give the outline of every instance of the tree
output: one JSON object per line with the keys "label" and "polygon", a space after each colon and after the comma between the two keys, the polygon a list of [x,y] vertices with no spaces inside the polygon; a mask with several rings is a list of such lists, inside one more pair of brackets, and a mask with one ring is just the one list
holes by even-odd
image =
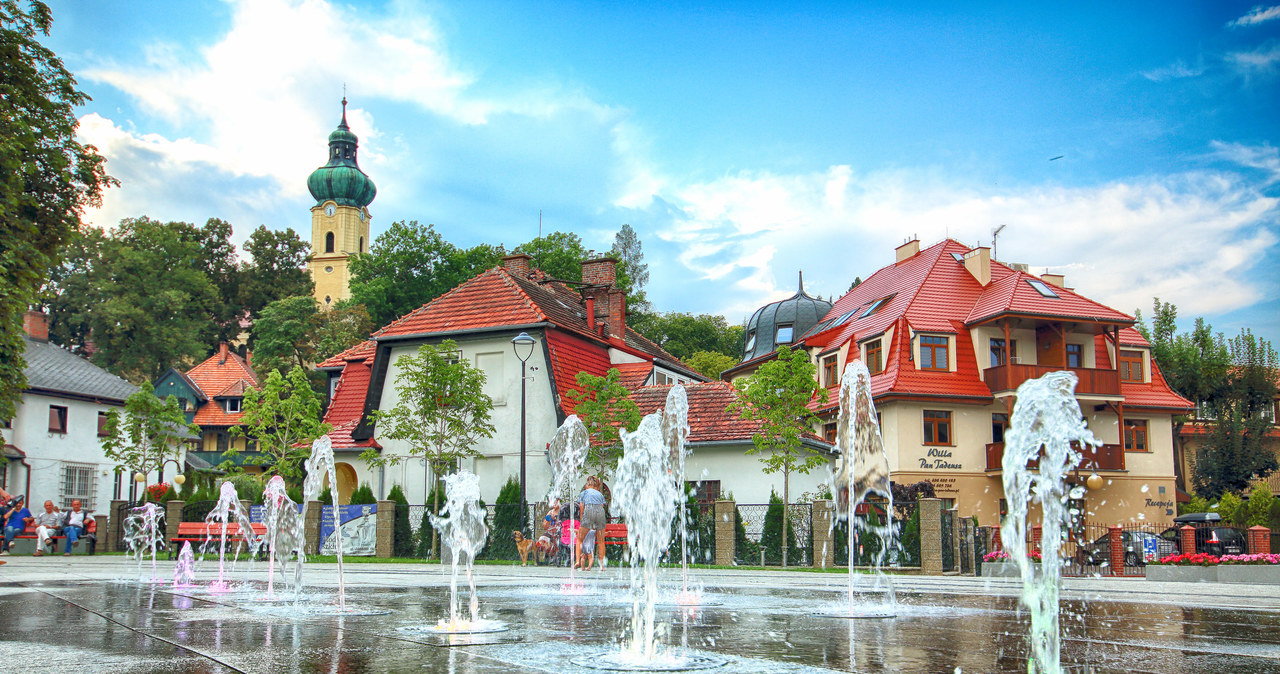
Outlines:
{"label": "tree", "polygon": [[[805,449],[802,442],[803,436],[817,420],[806,404],[821,390],[816,384],[815,369],[806,352],[781,346],[776,358],[761,365],[754,374],[742,381],[736,408],[742,418],[761,423],[760,430],[753,435],[753,447],[747,453],[759,455],[766,473],[782,472],[783,477],[783,501],[789,503],[789,479],[792,472],[804,474],[825,463],[826,459]],[[784,511],[783,523],[784,539],[789,527],[789,514]],[[782,564],[788,563],[785,551]]]}
{"label": "tree", "polygon": [[580,237],[572,233],[554,232],[545,236],[536,238],[515,248],[514,252],[527,254],[531,256],[530,266],[544,272],[555,279],[571,281],[581,281],[581,262],[592,258],[591,254],[583,245]]}
{"label": "tree", "polygon": [[673,355],[683,360],[700,351],[716,352],[735,359],[735,364],[741,353],[742,326],[729,326],[724,316],[705,314],[695,315],[686,313],[673,312],[649,314],[632,323],[634,329]]}
{"label": "tree", "polygon": [[104,456],[129,469],[146,474],[161,468],[166,460],[179,457],[181,443],[188,438],[199,433],[198,427],[187,423],[175,397],[158,398],[150,382],[144,382],[140,388],[126,399],[123,411],[116,409],[108,413],[103,436],[100,441]]}
{"label": "tree", "polygon": [[492,529],[490,533],[490,542],[487,550],[491,559],[517,559],[518,555],[515,547],[512,531],[524,530],[526,537],[530,534],[524,522],[526,515],[521,508],[521,493],[520,484],[516,476],[511,475],[501,488],[497,497]]}
{"label": "tree", "polygon": [[399,484],[393,484],[387,496],[387,500],[395,502],[395,509],[393,533],[393,556],[403,558],[412,557],[414,552],[413,535],[409,520],[409,502]]}
{"label": "tree", "polygon": [[317,360],[324,360],[351,347],[368,338],[374,328],[372,320],[365,307],[351,300],[342,300],[333,304],[331,309],[318,313],[312,335],[312,349]]}
{"label": "tree", "polygon": [[[407,443],[404,455],[367,450],[360,455],[371,467],[394,465],[413,456],[426,458],[427,470],[435,478],[429,482],[437,485],[444,472],[463,457],[477,455],[474,444],[481,439],[491,437],[495,429],[490,421],[493,402],[483,391],[485,373],[459,357],[458,345],[450,339],[435,345],[423,344],[416,354],[402,356],[395,362],[399,372],[396,378],[397,403],[393,408],[373,411],[373,422],[381,428],[380,437]],[[433,531],[432,549],[438,558],[438,535]],[[438,490],[435,490],[432,512],[439,513]]]}
{"label": "tree", "polygon": [[578,372],[576,377],[578,389],[569,391],[567,395],[575,402],[575,411],[588,431],[591,440],[585,464],[593,467],[603,475],[612,475],[622,451],[619,429],[634,431],[641,421],[641,415],[635,402],[629,397],[630,393],[620,382],[620,371],[612,367],[602,378],[583,371]]}
{"label": "tree", "polygon": [[503,253],[502,249],[482,244],[471,249],[460,249],[447,241],[430,224],[424,228],[415,221],[394,223],[374,241],[368,253],[353,256],[350,263],[352,300],[365,306],[375,325],[384,325],[432,300],[480,272],[495,265]]}
{"label": "tree", "polygon": [[619,286],[627,289],[627,305],[629,309],[638,313],[645,313],[650,309],[644,289],[649,279],[648,265],[644,261],[641,241],[632,227],[624,223],[617,233],[609,255],[618,259],[617,275],[619,279]]}
{"label": "tree", "polygon": [[718,380],[722,372],[732,367],[738,363],[738,359],[718,352],[704,351],[698,351],[683,361],[696,371],[711,380]]}
{"label": "tree", "polygon": [[320,311],[314,297],[308,295],[290,297],[274,301],[262,309],[254,325],[255,346],[254,355],[255,365],[262,371],[280,370],[287,371],[293,368],[305,368],[316,360],[313,336]]}
{"label": "tree", "polygon": [[[273,471],[288,480],[302,475],[301,462],[309,455],[311,442],[330,431],[331,427],[321,421],[322,398],[310,386],[307,370],[302,367],[295,367],[284,377],[278,369],[270,371],[261,389],[247,389],[244,394],[240,424],[232,428],[232,435],[258,441],[258,449],[269,461],[267,472]],[[233,446],[223,456],[232,461],[240,452]]]}
{"label": "tree", "polygon": [[1198,489],[1211,498],[1228,491],[1242,492],[1247,490],[1255,478],[1267,476],[1279,468],[1274,440],[1269,439],[1277,387],[1277,353],[1268,341],[1257,337],[1246,329],[1229,343],[1232,364],[1222,389],[1206,403],[1213,421],[1210,433],[1197,453],[1195,467],[1195,482]]}
{"label": "tree", "polygon": [[[243,247],[243,252],[249,260],[240,264],[239,304],[243,311],[256,318],[262,309],[276,300],[296,296],[313,296],[314,284],[306,268],[310,247],[292,228],[281,231],[270,230],[261,224],[249,237]],[[250,334],[251,344],[256,335]]]}
{"label": "tree", "polygon": [[76,137],[76,108],[89,100],[56,54],[41,44],[40,37],[49,35],[53,15],[45,3],[31,0],[24,11],[16,0],[0,2],[0,184],[0,285],[0,418],[12,419],[19,396],[27,384],[24,374],[22,317],[47,277],[49,268],[58,264],[63,244],[80,230],[83,209],[100,204],[103,190],[117,182],[105,173],[105,160],[92,145],[81,144]]}

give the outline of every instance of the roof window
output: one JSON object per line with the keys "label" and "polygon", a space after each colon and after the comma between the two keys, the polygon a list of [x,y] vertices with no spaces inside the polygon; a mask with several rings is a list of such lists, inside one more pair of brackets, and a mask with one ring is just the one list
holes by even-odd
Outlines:
{"label": "roof window", "polygon": [[872,302],[862,314],[860,314],[859,318],[864,318],[871,315],[881,309],[890,300],[895,296],[891,295]]}
{"label": "roof window", "polygon": [[848,321],[852,315],[858,311],[855,309],[845,313],[841,315],[834,321],[830,325],[830,327],[836,327],[841,325]]}
{"label": "roof window", "polygon": [[777,327],[775,342],[775,344],[786,344],[792,342],[793,338],[793,324],[782,324]]}
{"label": "roof window", "polygon": [[964,263],[964,255],[954,252],[950,254],[956,262],[962,264]]}
{"label": "roof window", "polygon": [[1044,282],[1036,279],[1027,279],[1027,283],[1037,291],[1042,296],[1050,298],[1059,298],[1059,295]]}
{"label": "roof window", "polygon": [[755,345],[756,339],[756,335],[755,331],[750,331],[748,334],[748,338],[744,350],[746,353],[750,353],[753,349]]}

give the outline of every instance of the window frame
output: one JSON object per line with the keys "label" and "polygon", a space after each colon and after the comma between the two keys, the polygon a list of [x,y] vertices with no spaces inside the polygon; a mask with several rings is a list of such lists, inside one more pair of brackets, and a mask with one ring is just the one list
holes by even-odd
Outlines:
{"label": "window frame", "polygon": [[[918,369],[930,371],[950,371],[950,361],[949,357],[950,337],[945,335],[922,335],[918,338],[920,354],[918,364]],[[942,355],[941,366],[939,366],[937,355],[940,351]],[[934,342],[928,342],[925,340],[942,340],[941,344]],[[926,349],[929,355],[926,366]]]}
{"label": "window frame", "polygon": [[[1139,350],[1127,350],[1119,349],[1117,353],[1117,368],[1119,372],[1121,382],[1145,383],[1145,365],[1143,352]],[[1136,363],[1137,375],[1134,379],[1134,367]]]}
{"label": "window frame", "polygon": [[[922,413],[922,444],[929,446],[954,446],[953,419],[952,412],[948,410],[934,410],[924,409]],[[933,439],[930,441],[930,430],[932,430]]]}
{"label": "window frame", "polygon": [[[68,431],[68,408],[65,406],[53,405],[49,405],[49,425],[48,432],[53,433],[66,434]],[[57,422],[55,426],[55,417]]]}
{"label": "window frame", "polygon": [[884,363],[882,343],[882,339],[879,338],[866,342],[866,364],[870,373],[875,374],[882,372],[884,369]]}
{"label": "window frame", "polygon": [[752,331],[748,331],[746,343],[744,347],[744,353],[749,353],[753,350],[756,343],[756,339],[757,335],[755,330],[750,330]]}
{"label": "window frame", "polygon": [[[224,400],[224,408],[227,414],[231,414],[242,413],[242,400],[239,398],[228,398]],[[234,405],[234,409],[232,409]]]}
{"label": "window frame", "polygon": [[[1009,424],[1009,414],[1001,412],[991,412],[992,444],[1000,443],[1004,443],[1005,437]],[[1000,430],[999,438],[996,437],[996,430],[998,423]],[[1003,419],[999,419],[996,417],[1003,417]]]}
{"label": "window frame", "polygon": [[109,413],[104,411],[98,411],[97,424],[97,437],[108,437],[107,428]]}
{"label": "window frame", "polygon": [[830,422],[823,425],[823,436],[826,442],[834,444],[837,438],[838,424],[835,422]]}
{"label": "window frame", "polygon": [[[77,499],[82,501],[82,510],[86,512],[92,512],[95,506],[97,487],[96,481],[97,475],[97,465],[74,462],[63,462],[60,483],[60,498],[63,508],[70,509],[72,501]],[[73,481],[72,477],[72,471],[77,471]],[[77,489],[69,489],[73,484]],[[81,486],[85,487],[84,491],[79,490]]]}
{"label": "window frame", "polygon": [[838,354],[833,354],[823,358],[822,364],[823,380],[823,385],[828,388],[837,384],[839,379],[838,370]]}
{"label": "window frame", "polygon": [[1127,452],[1141,452],[1148,453],[1152,451],[1150,440],[1149,424],[1147,419],[1137,419],[1125,418],[1124,425],[1123,449]]}
{"label": "window frame", "polygon": [[336,242],[336,238],[333,232],[331,231],[325,233],[325,254],[335,253]]}
{"label": "window frame", "polygon": [[[989,339],[989,354],[991,363],[989,367],[997,367],[1005,365],[1010,363],[1004,362],[1004,337],[993,337]],[[1016,345],[1017,339],[1009,339],[1009,361],[1017,357]]]}
{"label": "window frame", "polygon": [[[775,346],[777,345],[790,344],[794,342],[795,338],[794,323],[785,323],[783,324],[778,324],[775,329]],[[788,331],[786,340],[783,339],[783,333],[784,329]]]}
{"label": "window frame", "polygon": [[[1082,344],[1067,343],[1065,346],[1066,354],[1066,363],[1068,368],[1074,368],[1079,369],[1084,368],[1084,349]],[[1074,356],[1076,360],[1076,364],[1072,366],[1072,357]]]}

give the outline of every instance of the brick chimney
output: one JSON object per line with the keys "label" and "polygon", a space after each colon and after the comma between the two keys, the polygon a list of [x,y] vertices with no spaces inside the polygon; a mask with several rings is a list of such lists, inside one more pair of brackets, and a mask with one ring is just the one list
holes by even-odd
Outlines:
{"label": "brick chimney", "polygon": [[610,340],[625,340],[625,318],[626,314],[625,303],[625,292],[617,288],[611,288],[608,292],[608,329]]}
{"label": "brick chimney", "polygon": [[616,271],[617,259],[609,257],[602,257],[581,262],[582,281],[585,283],[603,285],[611,287],[616,282]]}
{"label": "brick chimney", "polygon": [[502,266],[512,274],[521,277],[527,277],[530,270],[530,266],[531,256],[521,253],[516,253],[502,258]]}
{"label": "brick chimney", "polygon": [[588,314],[587,321],[589,328],[596,329],[602,323],[606,323],[610,340],[622,340],[625,335],[625,291],[615,287],[617,259],[609,257],[600,257],[581,262],[582,280],[586,285],[581,291],[585,301]]}
{"label": "brick chimney", "polygon": [[964,265],[967,271],[976,278],[983,287],[989,284],[991,275],[990,271],[991,265],[990,248],[984,247],[977,247],[964,254]]}
{"label": "brick chimney", "polygon": [[900,263],[914,256],[919,253],[920,247],[918,238],[914,238],[906,242],[895,249],[896,253],[896,262]]}
{"label": "brick chimney", "polygon": [[24,332],[33,339],[39,341],[48,341],[48,319],[45,313],[41,310],[36,309],[28,311],[24,314],[23,325]]}
{"label": "brick chimney", "polygon": [[1041,276],[1041,278],[1044,282],[1057,287],[1065,289],[1065,276],[1061,274],[1052,274],[1046,273]]}
{"label": "brick chimney", "polygon": [[227,359],[229,350],[226,342],[222,342],[219,346],[219,352],[218,350],[219,359],[218,364],[220,365],[225,363]]}

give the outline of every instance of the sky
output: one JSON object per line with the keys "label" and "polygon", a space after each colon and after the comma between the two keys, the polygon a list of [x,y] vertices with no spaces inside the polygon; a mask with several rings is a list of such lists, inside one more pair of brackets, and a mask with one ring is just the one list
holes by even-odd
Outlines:
{"label": "sky", "polygon": [[379,187],[371,208],[373,237],[398,220],[432,223],[454,245],[517,244],[553,231],[575,232],[593,250],[606,251],[624,222],[638,231],[650,272],[647,295],[656,310],[721,314],[739,324],[759,305],[794,294],[800,270],[808,293],[833,298],[894,259],[893,248],[914,235],[926,246],[947,238],[987,246],[998,227],[997,259],[1067,276],[1067,285],[1122,312],[1150,315],[1153,297],[1176,304],[1184,330],[1199,315],[1230,336],[1244,327],[1280,343],[1280,5],[1225,2],[939,3],[856,2],[687,4],[273,0],[107,1],[53,0],[52,46],[93,100],[79,109],[80,135],[108,158],[108,171],[121,182],[86,219],[104,227],[138,215],[200,223],[213,216],[232,222],[238,244],[258,225],[310,234],[308,174],[326,161],[326,137],[339,121],[345,85],[351,130],[360,137],[360,165]]}

